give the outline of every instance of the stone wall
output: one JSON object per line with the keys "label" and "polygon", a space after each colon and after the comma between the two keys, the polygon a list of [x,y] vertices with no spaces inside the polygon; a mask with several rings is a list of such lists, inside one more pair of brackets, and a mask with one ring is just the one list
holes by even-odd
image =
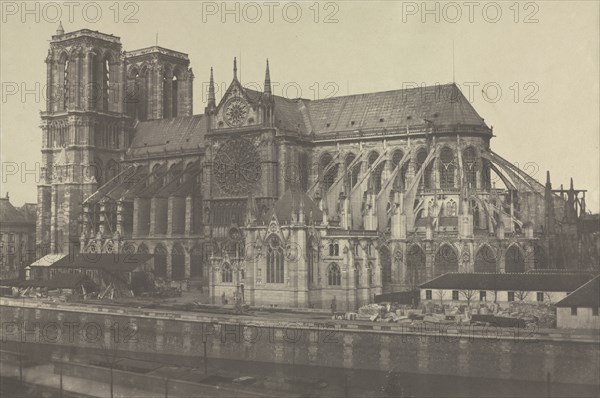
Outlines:
{"label": "stone wall", "polygon": [[481,330],[465,329],[459,335],[439,326],[419,332],[411,331],[398,325],[364,324],[357,325],[339,324],[326,325],[308,321],[293,323],[276,322],[275,316],[269,320],[255,320],[244,317],[212,317],[189,313],[156,312],[149,310],[114,308],[98,309],[61,306],[54,308],[30,308],[2,299],[2,341],[15,341],[22,337],[24,341],[75,347],[197,357],[203,356],[203,342],[207,343],[207,357],[243,361],[332,367],[345,369],[388,371],[437,375],[479,377],[544,382],[549,373],[553,382],[598,385],[597,375],[600,368],[600,347],[598,343],[585,340],[531,337],[526,330],[514,330],[511,337],[497,337],[498,330],[494,327]]}

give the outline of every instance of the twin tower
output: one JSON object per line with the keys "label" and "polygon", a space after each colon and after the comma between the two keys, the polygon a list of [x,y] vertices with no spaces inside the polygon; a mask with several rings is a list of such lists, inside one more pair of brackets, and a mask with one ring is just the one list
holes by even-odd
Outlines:
{"label": "twin tower", "polygon": [[81,206],[82,201],[104,183],[117,174],[119,165],[130,143],[137,121],[193,115],[193,75],[187,54],[155,46],[129,52],[123,51],[119,37],[85,29],[65,34],[61,24],[52,38],[47,56],[46,109],[41,114],[42,144],[42,174],[38,188],[37,244],[41,255],[53,252],[78,252]]}

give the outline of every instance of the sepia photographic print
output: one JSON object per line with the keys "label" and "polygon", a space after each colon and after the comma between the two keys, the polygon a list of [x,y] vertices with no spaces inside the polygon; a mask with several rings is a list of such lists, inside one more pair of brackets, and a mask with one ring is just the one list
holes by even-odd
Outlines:
{"label": "sepia photographic print", "polygon": [[198,1],[0,1],[0,394],[3,398],[300,397],[474,397],[600,397],[600,1]]}

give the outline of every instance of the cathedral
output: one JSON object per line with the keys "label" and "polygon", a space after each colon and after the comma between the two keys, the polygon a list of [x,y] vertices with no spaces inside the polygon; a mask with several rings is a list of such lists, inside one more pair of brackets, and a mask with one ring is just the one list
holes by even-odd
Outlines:
{"label": "cathedral", "polygon": [[238,76],[235,59],[229,88],[217,102],[211,68],[207,106],[203,114],[193,115],[193,75],[188,54],[156,46],[124,52],[119,37],[85,29],[66,34],[61,26],[51,40],[47,58],[47,105],[41,114],[43,178],[38,187],[37,245],[62,253],[146,253],[154,255],[150,271],[156,279],[197,281],[207,287],[213,304],[240,294],[248,305],[312,308],[328,308],[334,297],[340,310],[351,310],[373,301],[376,294],[411,290],[430,279],[448,272],[478,272],[523,273],[534,269],[581,268],[577,219],[585,212],[585,190],[552,189],[549,173],[544,185],[490,148],[493,132],[455,84],[442,85],[313,100],[284,98],[273,94],[267,60],[262,92],[245,88]]}

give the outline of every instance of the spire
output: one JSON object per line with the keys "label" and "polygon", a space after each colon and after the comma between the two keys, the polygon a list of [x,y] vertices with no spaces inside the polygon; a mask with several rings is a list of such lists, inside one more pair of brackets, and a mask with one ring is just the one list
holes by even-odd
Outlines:
{"label": "spire", "polygon": [[573,178],[571,176],[570,183],[570,190],[574,190]]}
{"label": "spire", "polygon": [[265,79],[264,88],[264,93],[269,95],[272,93],[271,90],[271,84],[269,66],[269,62],[267,58],[266,65]]}
{"label": "spire", "polygon": [[208,104],[210,105],[214,105],[215,103],[215,91],[213,75],[213,69],[211,66],[210,71],[209,89],[208,98]]}
{"label": "spire", "polygon": [[233,69],[234,75],[234,80],[237,80],[237,59],[235,56],[234,59]]}
{"label": "spire", "polygon": [[546,185],[551,187],[550,173],[549,170],[547,170]]}
{"label": "spire", "polygon": [[56,35],[63,35],[64,33],[64,29],[62,25],[62,23],[63,22],[59,21],[59,25],[56,32]]}

